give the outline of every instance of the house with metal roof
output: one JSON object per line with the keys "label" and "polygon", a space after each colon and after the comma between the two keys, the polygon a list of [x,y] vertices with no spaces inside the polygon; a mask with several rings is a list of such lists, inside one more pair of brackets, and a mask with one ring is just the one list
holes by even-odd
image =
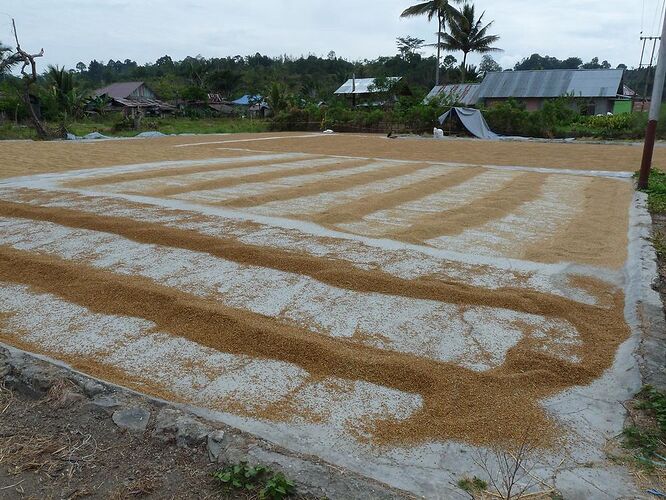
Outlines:
{"label": "house with metal roof", "polygon": [[334,92],[334,94],[341,95],[363,95],[380,93],[386,90],[384,83],[385,82],[387,86],[392,87],[400,81],[403,77],[387,77],[383,79],[371,78],[353,78],[348,80]]}
{"label": "house with metal roof", "polygon": [[106,96],[111,102],[112,107],[135,111],[136,110],[157,112],[172,111],[176,108],[158,99],[155,93],[143,82],[117,82],[94,91],[94,97]]}
{"label": "house with metal roof", "polygon": [[467,84],[452,84],[436,86],[429,93],[424,100],[424,104],[432,100],[432,99],[439,98],[448,100],[455,104],[461,104],[467,106],[471,106],[476,104],[478,100],[478,95],[480,84]]}
{"label": "house with metal roof", "polygon": [[241,110],[242,113],[246,113],[251,116],[264,118],[270,116],[271,112],[271,109],[269,105],[261,95],[254,95],[246,94],[235,100],[231,101],[231,105]]}
{"label": "house with metal roof", "polygon": [[401,77],[369,78],[358,78],[352,77],[339,87],[334,93],[335,95],[346,96],[351,98],[353,104],[362,103],[361,105],[372,106],[385,105],[387,102],[385,97],[388,93],[393,99],[393,101],[397,100],[397,95],[412,95],[410,88]]}
{"label": "house with metal roof", "polygon": [[529,110],[539,110],[546,100],[566,96],[572,97],[579,106],[589,114],[604,114],[615,111],[617,101],[625,101],[632,98],[626,94],[623,82],[624,69],[558,69],[556,70],[545,70],[488,72],[478,90],[477,104],[488,106],[511,99],[519,101]]}

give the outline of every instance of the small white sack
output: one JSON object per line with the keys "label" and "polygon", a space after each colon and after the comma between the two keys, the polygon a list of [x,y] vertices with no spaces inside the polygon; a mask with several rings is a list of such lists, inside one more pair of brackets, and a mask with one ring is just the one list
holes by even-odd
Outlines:
{"label": "small white sack", "polygon": [[435,127],[433,130],[433,135],[435,139],[442,139],[444,138],[444,134],[443,130]]}

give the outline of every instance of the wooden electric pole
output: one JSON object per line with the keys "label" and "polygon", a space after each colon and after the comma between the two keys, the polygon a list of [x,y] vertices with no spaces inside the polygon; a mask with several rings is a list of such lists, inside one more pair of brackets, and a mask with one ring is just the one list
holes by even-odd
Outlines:
{"label": "wooden electric pole", "polygon": [[661,109],[662,97],[666,72],[666,15],[663,24],[657,63],[655,74],[648,122],[645,139],[644,148],[638,184],[638,189],[646,189],[648,185],[656,136],[657,126]]}

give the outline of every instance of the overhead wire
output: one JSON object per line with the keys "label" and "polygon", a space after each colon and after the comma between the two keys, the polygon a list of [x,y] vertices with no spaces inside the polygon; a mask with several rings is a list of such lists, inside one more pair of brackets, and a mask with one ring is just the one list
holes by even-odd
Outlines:
{"label": "overhead wire", "polygon": [[666,0],[662,0],[661,5],[661,9],[659,0],[657,0],[655,4],[655,9],[654,16],[652,20],[651,32],[651,36],[653,36],[658,25],[656,24],[662,20],[662,13],[666,4]]}

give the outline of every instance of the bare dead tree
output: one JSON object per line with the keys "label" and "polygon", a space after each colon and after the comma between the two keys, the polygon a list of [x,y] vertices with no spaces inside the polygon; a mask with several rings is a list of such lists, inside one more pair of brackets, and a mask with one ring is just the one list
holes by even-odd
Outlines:
{"label": "bare dead tree", "polygon": [[[544,498],[556,490],[532,472],[535,466],[536,450],[531,443],[531,433],[527,427],[520,442],[508,449],[498,446],[494,446],[488,451],[479,453],[475,462],[488,476],[490,485],[494,491],[485,491],[489,496],[506,500],[526,498]],[[545,490],[530,493],[528,492],[538,486],[545,487]]]}
{"label": "bare dead tree", "polygon": [[[43,47],[37,55],[29,53],[22,49],[18,35],[15,21],[12,17],[12,24],[14,36],[16,43],[16,53],[7,59],[15,63],[23,64],[20,71],[23,78],[24,88],[21,97],[28,110],[31,122],[39,138],[44,140],[49,139],[53,136],[40,120],[33,106],[30,92],[31,88],[36,82],[38,78],[35,59],[44,56],[44,51]],[[29,72],[25,70],[29,67]]]}

